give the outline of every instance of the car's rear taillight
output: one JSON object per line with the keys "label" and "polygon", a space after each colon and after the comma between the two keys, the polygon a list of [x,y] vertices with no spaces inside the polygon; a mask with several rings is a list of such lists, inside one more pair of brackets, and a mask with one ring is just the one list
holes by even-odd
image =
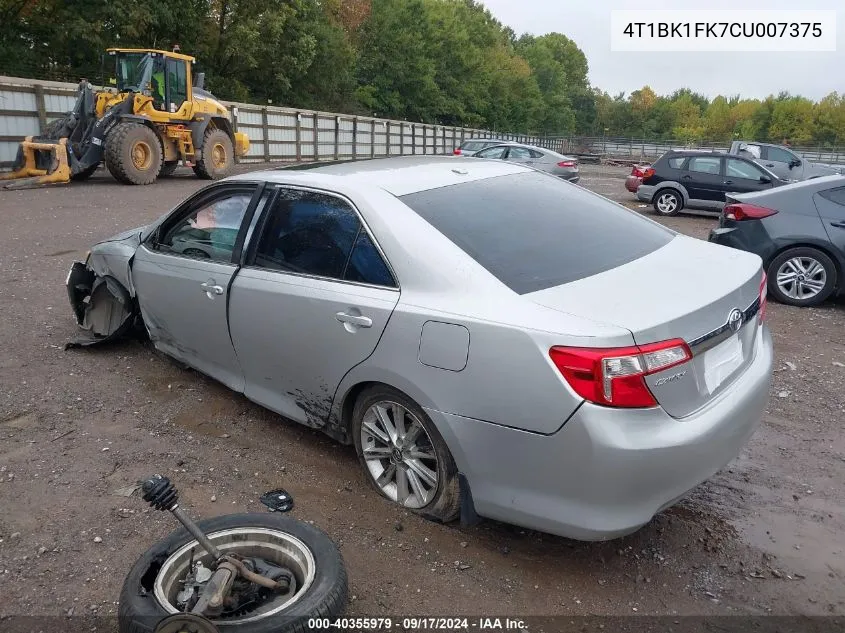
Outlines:
{"label": "car's rear taillight", "polygon": [[654,176],[655,172],[654,168],[648,167],[650,168],[645,169],[643,172],[642,178],[645,179],[649,178],[652,176]]}
{"label": "car's rear taillight", "polygon": [[759,302],[760,300],[759,317],[758,322],[761,323],[765,320],[766,307],[767,303],[767,275],[765,271],[763,273],[759,289]]}
{"label": "car's rear taillight", "polygon": [[561,161],[557,163],[558,168],[559,167],[566,168],[573,168],[577,166],[577,162],[575,161]]}
{"label": "car's rear taillight", "polygon": [[456,148],[453,150],[453,154],[455,155],[459,155],[461,154],[461,150],[460,148]]}
{"label": "car's rear taillight", "polygon": [[658,343],[620,348],[581,348],[556,346],[550,349],[550,357],[567,382],[578,395],[591,402],[605,406],[635,408],[656,406],[657,402],[644,381],[645,376],[671,368],[692,358],[691,350],[682,339],[674,339]]}
{"label": "car's rear taillight", "polygon": [[732,203],[724,206],[723,214],[726,219],[738,221],[756,219],[760,219],[768,217],[778,213],[777,210],[745,203]]}

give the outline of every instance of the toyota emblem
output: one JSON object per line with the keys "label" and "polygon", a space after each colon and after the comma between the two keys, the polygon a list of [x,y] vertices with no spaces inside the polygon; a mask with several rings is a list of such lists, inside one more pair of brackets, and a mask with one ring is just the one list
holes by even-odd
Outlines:
{"label": "toyota emblem", "polygon": [[728,319],[728,323],[729,329],[733,332],[737,332],[740,328],[742,324],[742,313],[739,309],[735,308],[729,313]]}

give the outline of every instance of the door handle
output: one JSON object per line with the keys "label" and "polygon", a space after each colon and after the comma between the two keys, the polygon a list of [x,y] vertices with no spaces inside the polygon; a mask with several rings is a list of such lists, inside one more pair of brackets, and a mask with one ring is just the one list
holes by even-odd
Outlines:
{"label": "door handle", "polygon": [[774,167],[774,164],[772,163],[768,163],[764,166],[770,167]]}
{"label": "door handle", "polygon": [[209,295],[222,295],[224,291],[224,288],[218,285],[214,285],[213,281],[209,282],[205,282],[201,284],[201,287],[204,292]]}
{"label": "door handle", "polygon": [[365,316],[349,314],[344,312],[338,312],[336,315],[336,319],[340,322],[358,326],[364,328],[371,328],[373,323],[371,318]]}
{"label": "door handle", "polygon": [[731,185],[735,183],[731,180],[725,180],[722,184]]}
{"label": "door handle", "polygon": [[845,221],[838,221],[836,222],[831,222],[831,226],[838,228],[842,228],[845,229]]}
{"label": "door handle", "polygon": [[692,178],[691,175],[687,175],[689,174],[682,176],[682,179],[686,179],[687,180]]}

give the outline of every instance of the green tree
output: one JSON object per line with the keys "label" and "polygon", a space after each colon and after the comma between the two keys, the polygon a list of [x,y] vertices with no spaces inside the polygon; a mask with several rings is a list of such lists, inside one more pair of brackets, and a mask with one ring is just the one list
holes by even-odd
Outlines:
{"label": "green tree", "polygon": [[770,126],[768,132],[769,138],[777,142],[789,141],[794,144],[805,143],[813,140],[814,117],[813,102],[801,97],[789,97],[776,100],[773,106]]}

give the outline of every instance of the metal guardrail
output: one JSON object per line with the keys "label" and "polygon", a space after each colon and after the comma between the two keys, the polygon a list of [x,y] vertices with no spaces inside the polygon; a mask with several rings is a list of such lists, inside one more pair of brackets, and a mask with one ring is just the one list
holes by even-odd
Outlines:
{"label": "metal guardrail", "polygon": [[[250,151],[241,161],[311,161],[421,154],[449,154],[466,139],[492,137],[538,145],[543,141],[541,137],[471,128],[436,125],[371,117],[234,102],[223,102],[231,109],[235,130],[247,133],[250,138]],[[39,134],[51,120],[62,116],[71,109],[75,101],[76,85],[72,84],[0,76],[0,167],[9,167],[14,159],[18,144],[26,136]]]}

